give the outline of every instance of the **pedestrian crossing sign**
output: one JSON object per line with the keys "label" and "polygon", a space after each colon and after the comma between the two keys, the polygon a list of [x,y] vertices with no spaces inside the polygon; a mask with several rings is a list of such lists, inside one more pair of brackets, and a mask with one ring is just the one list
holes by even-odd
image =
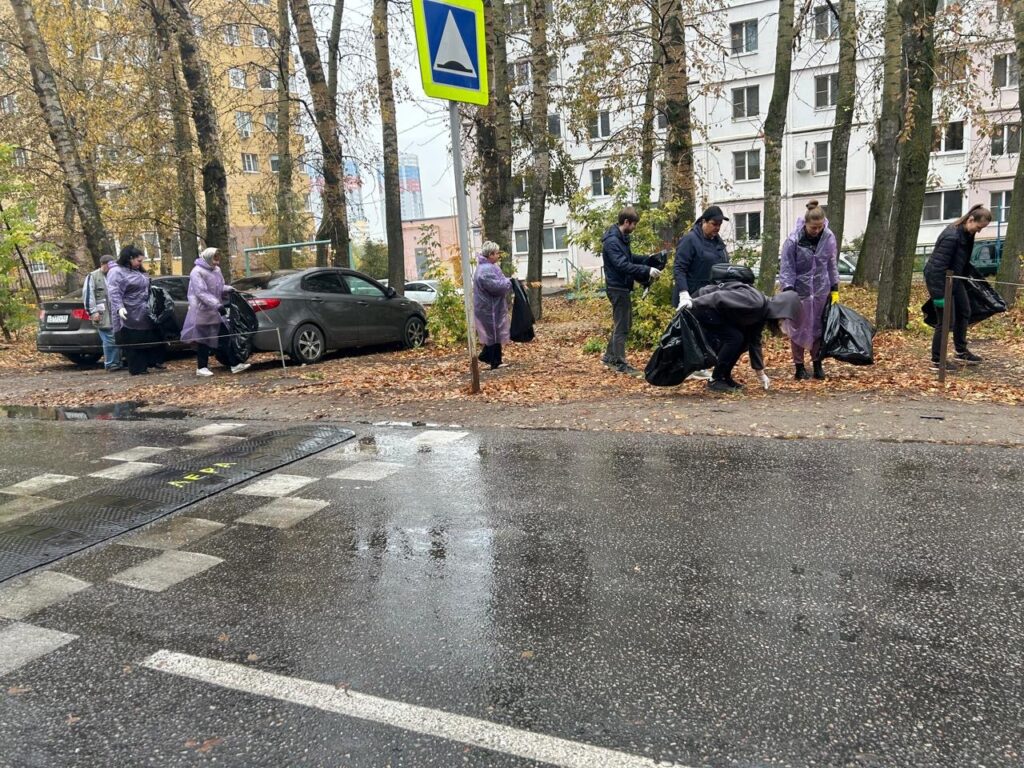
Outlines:
{"label": "pedestrian crossing sign", "polygon": [[423,87],[428,96],[483,105],[488,104],[488,89],[483,0],[413,0],[413,15]]}

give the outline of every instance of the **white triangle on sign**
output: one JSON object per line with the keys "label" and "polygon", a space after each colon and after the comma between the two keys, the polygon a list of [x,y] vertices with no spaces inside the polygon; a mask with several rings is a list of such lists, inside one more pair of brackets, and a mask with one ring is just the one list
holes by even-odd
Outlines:
{"label": "white triangle on sign", "polygon": [[432,68],[438,71],[472,77],[476,77],[476,72],[465,44],[455,22],[452,12],[449,11]]}

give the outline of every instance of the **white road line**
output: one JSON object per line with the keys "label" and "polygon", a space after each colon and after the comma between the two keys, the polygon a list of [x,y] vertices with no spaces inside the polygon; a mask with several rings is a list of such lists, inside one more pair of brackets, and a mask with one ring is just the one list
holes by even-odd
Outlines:
{"label": "white road line", "polygon": [[502,725],[484,720],[377,697],[325,684],[273,674],[237,664],[197,657],[161,649],[143,661],[141,665],[148,668],[246,693],[262,696],[385,725],[565,768],[650,768],[673,764],[656,762],[647,758]]}
{"label": "white road line", "polygon": [[0,617],[17,620],[22,619],[33,613],[65,599],[76,593],[90,587],[90,583],[65,574],[47,571],[43,571],[32,575],[19,578],[0,586]]}
{"label": "white road line", "polygon": [[117,480],[129,479],[141,475],[150,473],[160,468],[164,465],[148,462],[124,461],[111,467],[91,473],[90,472],[89,477]]}
{"label": "white road line", "polygon": [[136,461],[143,460],[162,453],[172,450],[171,448],[162,447],[138,446],[137,447],[102,457],[104,459],[118,461]]}
{"label": "white road line", "polygon": [[272,474],[257,481],[235,492],[236,494],[257,496],[280,497],[287,495],[317,480],[313,477],[284,474]]}
{"label": "white road line", "polygon": [[74,476],[49,473],[45,473],[28,479],[4,488],[0,489],[0,492],[9,494],[20,495],[31,495],[68,482],[78,478]]}
{"label": "white road line", "polygon": [[351,447],[345,446],[341,446],[316,455],[315,458],[321,460],[342,461],[353,462],[365,460],[371,458],[376,455],[376,451],[364,451],[360,450],[360,446]]}
{"label": "white road line", "polygon": [[178,517],[166,522],[160,523],[140,532],[119,540],[120,544],[149,549],[170,550],[187,546],[224,528],[224,524],[206,519],[187,517]]}
{"label": "white road line", "polygon": [[18,496],[10,501],[0,505],[0,524],[12,521],[18,518],[61,503],[57,500],[30,495]]}
{"label": "white road line", "polygon": [[363,461],[355,464],[328,476],[329,479],[344,480],[377,481],[385,478],[405,468],[404,465],[378,461]]}
{"label": "white road line", "polygon": [[419,433],[410,440],[415,444],[433,446],[448,444],[461,439],[469,433],[462,431],[431,430]]}
{"label": "white road line", "polygon": [[279,498],[237,519],[235,522],[284,529],[290,528],[329,505],[328,501],[312,499],[290,498]]}
{"label": "white road line", "polygon": [[0,648],[4,651],[0,656],[0,676],[5,675],[36,659],[41,657],[77,639],[76,635],[70,634],[22,623],[16,622],[0,630]]}
{"label": "white road line", "polygon": [[207,437],[220,434],[231,431],[244,425],[240,423],[216,423],[208,425],[186,432],[187,435],[198,437]]}
{"label": "white road line", "polygon": [[229,447],[245,439],[244,437],[228,435],[215,435],[196,442],[191,444],[182,446],[182,450],[193,451],[211,451]]}
{"label": "white road line", "polygon": [[171,550],[149,560],[111,576],[109,581],[135,588],[155,592],[161,592],[192,576],[199,574],[224,561],[220,558],[204,554]]}

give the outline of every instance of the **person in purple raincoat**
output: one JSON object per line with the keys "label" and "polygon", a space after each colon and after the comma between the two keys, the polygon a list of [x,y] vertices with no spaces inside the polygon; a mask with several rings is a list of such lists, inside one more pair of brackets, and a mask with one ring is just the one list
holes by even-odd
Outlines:
{"label": "person in purple raincoat", "polygon": [[[221,319],[226,311],[226,294],[232,290],[225,282],[220,267],[220,255],[218,249],[212,247],[204,249],[196,261],[189,277],[188,296],[189,307],[180,337],[183,342],[194,342],[197,346],[197,377],[208,377],[213,375],[208,366],[211,352],[215,354],[218,348],[225,352],[227,361],[231,362],[229,338]],[[232,373],[240,373],[251,366],[247,363],[234,363],[229,366]]]}
{"label": "person in purple raincoat", "polygon": [[811,379],[805,367],[805,354],[809,349],[813,366],[813,379],[824,379],[825,375],[820,356],[820,351],[823,334],[823,312],[831,297],[833,302],[838,302],[838,247],[835,236],[828,227],[825,213],[816,200],[812,200],[807,206],[806,214],[797,220],[796,227],[786,240],[782,252],[779,278],[784,291],[794,291],[800,296],[802,309],[798,320],[784,322],[783,329],[789,337],[796,380]]}
{"label": "person in purple raincoat", "polygon": [[149,368],[165,369],[163,364],[165,349],[162,338],[149,314],[150,279],[143,270],[144,253],[134,245],[126,245],[120,252],[116,264],[107,272],[107,295],[112,315],[112,326],[117,344],[121,347],[130,375],[146,374]]}
{"label": "person in purple raincoat", "polygon": [[492,370],[502,366],[502,344],[510,342],[510,321],[508,297],[512,291],[512,281],[503,274],[498,264],[500,257],[500,249],[496,243],[488,241],[483,244],[479,263],[473,278],[474,293],[473,300],[475,327],[482,349],[478,357],[480,361],[489,364]]}

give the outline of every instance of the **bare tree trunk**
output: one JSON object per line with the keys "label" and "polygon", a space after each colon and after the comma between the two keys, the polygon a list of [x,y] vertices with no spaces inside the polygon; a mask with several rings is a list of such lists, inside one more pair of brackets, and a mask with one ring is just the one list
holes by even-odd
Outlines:
{"label": "bare tree trunk", "polygon": [[334,253],[334,265],[350,267],[350,243],[343,178],[343,159],[341,143],[338,131],[335,100],[331,98],[324,72],[308,0],[290,0],[292,15],[296,26],[297,40],[312,98],[317,132],[321,143],[323,158],[323,219],[318,237],[327,237],[331,240]]}
{"label": "bare tree trunk", "polygon": [[104,225],[98,206],[95,188],[88,175],[61,101],[53,69],[31,5],[31,0],[10,0],[30,69],[33,86],[68,189],[73,199],[93,263],[98,267],[100,255],[113,252],[113,243]]}
{"label": "bare tree trunk", "polygon": [[550,182],[550,139],[548,130],[549,80],[552,64],[548,51],[547,32],[547,0],[530,0],[531,31],[530,35],[532,72],[531,118],[532,157],[529,198],[527,293],[535,319],[540,320],[542,316],[542,300],[543,240],[546,199]]}
{"label": "bare tree trunk", "polygon": [[774,293],[775,281],[778,271],[781,234],[781,190],[782,176],[781,159],[790,87],[793,44],[795,32],[794,23],[794,0],[779,0],[778,28],[773,89],[764,127],[765,161],[763,178],[764,190],[764,223],[758,288],[766,294]]}
{"label": "bare tree trunk", "polygon": [[[838,88],[835,120],[830,145],[830,169],[828,202],[830,230],[834,233],[838,247],[842,248],[845,225],[846,193],[846,182],[850,139],[854,114],[856,90],[857,16],[856,0],[843,0],[839,5],[839,49]],[[834,12],[831,6],[829,12]]]}
{"label": "bare tree trunk", "polygon": [[642,210],[650,206],[653,189],[653,166],[654,162],[656,117],[658,88],[664,59],[661,42],[661,22],[658,3],[651,3],[650,14],[650,30],[651,58],[648,69],[644,92],[644,105],[642,119],[640,141],[641,148],[639,173],[638,204]]}
{"label": "bare tree trunk", "polygon": [[665,27],[664,38],[664,67],[663,82],[667,123],[664,172],[662,180],[661,198],[663,202],[678,200],[681,205],[670,226],[671,232],[663,233],[663,239],[677,239],[696,217],[694,166],[690,103],[688,92],[688,70],[686,56],[685,29],[681,5],[671,0],[661,0]]}
{"label": "bare tree trunk", "polygon": [[384,175],[385,222],[388,251],[388,271],[389,285],[400,295],[404,295],[405,273],[404,247],[401,214],[401,200],[398,155],[398,138],[395,101],[390,58],[388,24],[388,0],[373,0],[373,11],[372,20],[377,76],[378,93],[381,116]]}
{"label": "bare tree trunk", "polygon": [[487,55],[490,63],[489,82],[490,93],[488,105],[478,108],[475,116],[478,153],[481,161],[480,196],[483,235],[485,239],[495,242],[505,254],[512,254],[512,235],[514,208],[511,131],[507,69],[505,0],[492,0],[490,17],[486,26]]}
{"label": "bare tree trunk", "polygon": [[[1024,165],[1018,163],[1015,174],[1005,240],[1000,264],[996,279],[1005,283],[1018,283],[1020,279],[1020,267],[1021,259],[1024,254]],[[1012,0],[1011,8],[1018,61],[1024,61],[1024,0]],[[1018,291],[1016,285],[996,285],[997,289],[1009,306],[1013,306],[1016,300]],[[1020,80],[1018,87],[1019,99],[1018,104],[1024,107],[1024,80]],[[1024,115],[1018,119],[1019,130],[1024,130]]]}
{"label": "bare tree trunk", "polygon": [[899,0],[887,0],[884,33],[881,109],[876,138],[872,148],[875,164],[875,173],[867,223],[853,281],[854,285],[877,286],[882,263],[891,247],[891,225],[899,152],[898,138],[901,132],[903,91],[902,74],[902,21],[899,11]]}
{"label": "bare tree trunk", "polygon": [[[277,225],[278,242],[282,244],[290,243],[296,240],[295,211],[293,188],[293,162],[291,150],[291,106],[289,90],[291,43],[291,33],[288,0],[277,0],[278,73],[277,92],[277,126],[276,145],[279,163],[276,191]],[[278,251],[280,269],[290,269],[293,265],[291,248],[283,248]]]}
{"label": "bare tree trunk", "polygon": [[331,27],[328,38],[327,52],[328,58],[327,89],[332,109],[332,114],[337,114],[337,102],[340,36],[345,5],[343,0],[336,0],[332,12]]}
{"label": "bare tree trunk", "polygon": [[915,251],[926,187],[929,161],[933,137],[932,120],[935,55],[934,22],[937,0],[902,0],[900,6],[904,30],[904,51],[907,64],[909,138],[901,145],[898,176],[899,204],[894,214],[891,258],[883,261],[876,312],[876,323],[879,328],[903,329],[906,325]]}

